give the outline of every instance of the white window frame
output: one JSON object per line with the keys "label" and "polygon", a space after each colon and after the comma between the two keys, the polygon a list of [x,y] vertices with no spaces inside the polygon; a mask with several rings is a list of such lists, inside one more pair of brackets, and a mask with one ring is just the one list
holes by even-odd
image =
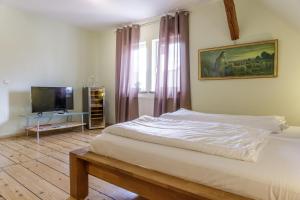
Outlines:
{"label": "white window frame", "polygon": [[[157,79],[152,78],[156,76],[156,71],[158,56],[158,45],[159,39],[153,39],[149,41],[141,41],[140,44],[146,45],[146,52],[147,56],[146,61],[147,65],[146,74],[146,90],[139,90],[139,93],[143,94],[150,93],[150,94],[155,92],[155,80]],[[156,55],[154,58],[154,54],[156,54]],[[154,88],[153,85],[152,85],[154,83]]]}
{"label": "white window frame", "polygon": [[[147,41],[143,41],[139,42],[140,49],[139,47],[140,50],[141,48],[141,46],[145,46],[146,50],[146,75],[148,72],[148,62],[149,58],[148,57],[148,53],[149,51],[147,45],[148,44]],[[139,85],[139,93],[143,93],[147,91],[147,81],[146,83],[146,90],[144,91],[143,89],[142,91]],[[138,68],[137,80],[138,78],[138,83],[140,83],[139,80],[140,77],[139,76],[140,71]],[[139,65],[141,60],[140,54],[138,59]],[[146,79],[147,80],[147,76]]]}
{"label": "white window frame", "polygon": [[[148,87],[150,93],[154,93],[155,91],[156,74],[157,72],[158,58],[159,54],[158,56],[159,39],[153,39],[151,42],[151,62],[149,76],[150,83],[149,88]],[[155,58],[154,55],[154,54],[156,54]],[[155,76],[155,80],[154,78]],[[155,85],[152,85],[153,84]]]}

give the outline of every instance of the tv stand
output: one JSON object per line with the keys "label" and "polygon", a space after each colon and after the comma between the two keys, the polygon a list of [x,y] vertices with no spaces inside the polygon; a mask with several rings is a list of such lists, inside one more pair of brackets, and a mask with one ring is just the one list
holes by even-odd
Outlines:
{"label": "tv stand", "polygon": [[[66,112],[62,113],[40,113],[33,115],[25,115],[26,119],[26,128],[25,128],[27,136],[28,136],[30,131],[36,133],[37,137],[37,141],[39,144],[40,133],[43,132],[49,131],[66,129],[70,128],[81,127],[81,131],[84,132],[84,126],[86,125],[83,120],[83,116],[89,113],[81,112]],[[63,117],[61,116],[66,117],[66,121],[65,122],[61,122],[51,123],[51,120],[58,116]],[[76,121],[69,120],[70,116],[71,118],[74,116],[79,116],[81,117],[81,121],[76,122]],[[47,123],[44,122],[47,121]],[[30,125],[33,124],[35,125]]]}
{"label": "tv stand", "polygon": [[56,114],[61,115],[63,115],[68,112],[59,112]]}
{"label": "tv stand", "polygon": [[65,110],[57,112],[57,114],[61,115],[69,113],[68,110]]}

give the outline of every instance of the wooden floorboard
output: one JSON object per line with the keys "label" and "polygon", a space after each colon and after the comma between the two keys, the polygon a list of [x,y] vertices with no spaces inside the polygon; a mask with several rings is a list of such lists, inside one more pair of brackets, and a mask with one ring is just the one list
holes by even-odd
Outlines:
{"label": "wooden floorboard", "polygon": [[0,154],[11,160],[16,163],[27,162],[25,161],[30,161],[31,159],[25,155],[21,153],[3,145],[0,145]]}
{"label": "wooden floorboard", "polygon": [[69,158],[68,154],[64,153],[62,153],[53,149],[40,145],[37,144],[30,141],[28,141],[24,139],[25,140],[21,140],[17,141],[17,142],[22,144],[27,147],[44,154],[51,157],[55,158],[64,162],[69,163]]}
{"label": "wooden floorboard", "polygon": [[51,157],[47,157],[49,156],[37,159],[40,162],[60,172],[68,176],[69,176],[69,165],[63,162],[58,160]]}
{"label": "wooden floorboard", "polygon": [[[69,181],[69,177],[68,176],[57,171],[37,161],[32,161],[24,163],[22,165],[29,170],[43,178],[45,180],[54,185],[62,190],[67,193],[69,193],[70,189]],[[104,194],[102,194],[99,192],[91,188],[89,192],[95,199],[95,196],[102,199],[109,199],[111,200],[111,198],[110,198]]]}
{"label": "wooden floorboard", "polygon": [[[0,140],[0,200],[33,200],[37,199],[48,200],[66,200],[64,199],[73,200],[69,195],[69,151],[79,148],[87,147],[92,139],[102,132],[98,130],[94,130],[83,133],[74,131],[66,132],[55,132],[42,134],[40,144],[36,143],[34,135],[27,137],[20,137]],[[139,197],[135,194],[100,180],[89,175],[89,200],[142,200],[143,198]]]}
{"label": "wooden floorboard", "polygon": [[0,167],[5,167],[13,164],[15,163],[11,160],[1,155],[0,156]]}
{"label": "wooden floorboard", "polygon": [[37,200],[40,199],[31,192],[6,173],[4,172],[0,172],[0,193],[2,198],[8,200]]}
{"label": "wooden floorboard", "polygon": [[69,137],[66,135],[57,135],[53,136],[53,138],[59,139],[66,142],[71,143],[75,145],[80,145],[78,146],[84,147],[89,146],[89,142],[80,141],[80,140]]}
{"label": "wooden floorboard", "polygon": [[68,194],[62,190],[56,187],[41,177],[28,170],[22,166],[20,165],[15,165],[8,168],[5,168],[4,171],[8,174],[15,179],[25,187],[35,194],[37,196],[42,199],[53,200],[64,200],[68,198]]}
{"label": "wooden floorboard", "polygon": [[[49,148],[60,152],[68,155],[68,153],[72,150],[61,146],[54,143],[41,140],[39,145],[44,146]],[[31,140],[31,142],[36,142],[33,140]]]}

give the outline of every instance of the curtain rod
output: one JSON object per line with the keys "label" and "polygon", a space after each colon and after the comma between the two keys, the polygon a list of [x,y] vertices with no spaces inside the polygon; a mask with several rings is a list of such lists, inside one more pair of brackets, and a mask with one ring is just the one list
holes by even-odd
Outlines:
{"label": "curtain rod", "polygon": [[193,12],[183,9],[176,9],[175,11],[171,11],[163,14],[163,15],[156,16],[151,18],[148,20],[144,20],[144,22],[129,23],[125,25],[117,26],[119,27],[115,28],[115,32],[118,31],[116,30],[125,26],[129,26],[135,24],[137,24],[141,26],[145,26],[156,23],[157,22],[159,22],[161,17],[164,16],[168,15],[172,15],[177,12],[186,11],[190,13],[191,13]]}
{"label": "curtain rod", "polygon": [[155,17],[155,19],[149,20],[147,20],[143,22],[137,23],[139,22],[135,23],[129,23],[125,25],[126,24],[116,27],[114,31],[116,32],[119,28],[121,28],[125,26],[130,26],[134,24],[137,24],[141,26],[146,26],[152,24],[153,24],[160,21],[160,16],[156,16],[158,17]]}
{"label": "curtain rod", "polygon": [[144,26],[148,25],[153,24],[160,21],[160,17],[161,16],[157,17],[154,19],[140,23],[136,23],[139,24],[140,26]]}

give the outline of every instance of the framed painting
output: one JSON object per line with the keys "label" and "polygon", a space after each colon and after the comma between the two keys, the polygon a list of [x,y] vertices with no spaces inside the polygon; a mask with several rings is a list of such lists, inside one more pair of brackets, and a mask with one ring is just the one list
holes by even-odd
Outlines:
{"label": "framed painting", "polygon": [[278,76],[278,40],[269,40],[271,41],[266,41],[251,43],[236,45],[227,46],[216,48],[212,48],[199,50],[198,54],[199,58],[199,65],[198,69],[199,76],[199,80],[206,80],[229,79],[258,78],[270,78]]}

